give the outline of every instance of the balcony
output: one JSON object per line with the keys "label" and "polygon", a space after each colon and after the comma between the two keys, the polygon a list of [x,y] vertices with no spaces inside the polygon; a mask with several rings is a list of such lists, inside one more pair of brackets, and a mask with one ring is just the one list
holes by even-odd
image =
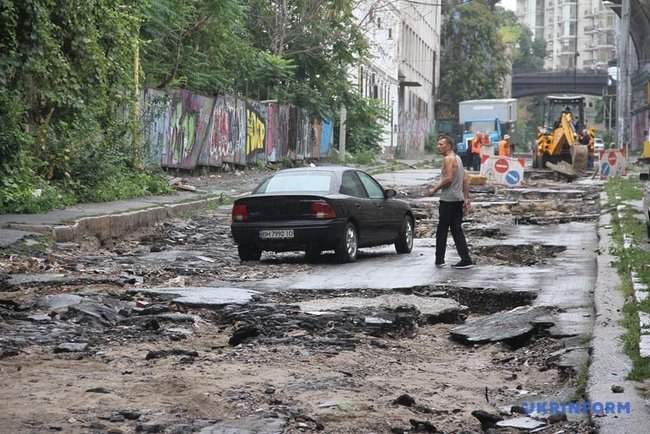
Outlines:
{"label": "balcony", "polygon": [[608,50],[615,49],[615,45],[612,41],[612,43],[606,42],[600,42],[596,43],[594,48],[597,50],[603,50],[607,49]]}

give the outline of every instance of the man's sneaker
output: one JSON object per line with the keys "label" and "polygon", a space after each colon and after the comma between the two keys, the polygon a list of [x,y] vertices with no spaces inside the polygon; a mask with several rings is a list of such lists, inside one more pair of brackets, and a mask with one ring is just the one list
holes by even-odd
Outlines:
{"label": "man's sneaker", "polygon": [[472,261],[470,260],[461,260],[461,261],[451,266],[454,268],[459,269],[467,269],[472,267],[473,265]]}
{"label": "man's sneaker", "polygon": [[441,263],[436,262],[435,265],[436,268],[442,268],[446,267],[447,264],[445,262],[441,262]]}

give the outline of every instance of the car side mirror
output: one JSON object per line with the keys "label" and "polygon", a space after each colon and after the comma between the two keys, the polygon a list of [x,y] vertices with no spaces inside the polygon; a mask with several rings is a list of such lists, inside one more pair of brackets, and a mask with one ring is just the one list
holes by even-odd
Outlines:
{"label": "car side mirror", "polygon": [[386,189],[384,192],[385,198],[388,199],[396,196],[397,194],[397,192],[393,189]]}
{"label": "car side mirror", "polygon": [[648,181],[650,178],[650,172],[646,173],[642,173],[644,172],[640,173],[639,178],[642,181]]}

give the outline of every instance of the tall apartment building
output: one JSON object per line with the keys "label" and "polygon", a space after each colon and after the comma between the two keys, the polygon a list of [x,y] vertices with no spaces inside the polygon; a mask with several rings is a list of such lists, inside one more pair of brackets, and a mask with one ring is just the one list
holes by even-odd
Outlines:
{"label": "tall apartment building", "polygon": [[517,0],[516,14],[520,21],[526,24],[533,32],[536,38],[543,37],[547,45],[547,56],[545,60],[545,69],[552,70],[571,70],[577,65],[578,70],[606,70],[608,61],[615,57],[615,39],[616,15],[602,4],[602,0]]}
{"label": "tall apartment building", "polygon": [[422,151],[426,138],[433,127],[435,94],[439,81],[441,11],[438,0],[423,0],[419,2],[384,0],[361,0],[355,8],[354,13],[370,44],[370,55],[367,62],[358,66],[349,76],[357,84],[362,95],[382,100],[389,107],[389,119],[385,124],[383,143],[384,148],[398,149],[402,154],[412,154]]}
{"label": "tall apartment building", "polygon": [[534,39],[544,38],[544,20],[545,4],[544,0],[517,0],[516,5],[516,15],[520,23],[524,24],[532,31]]}

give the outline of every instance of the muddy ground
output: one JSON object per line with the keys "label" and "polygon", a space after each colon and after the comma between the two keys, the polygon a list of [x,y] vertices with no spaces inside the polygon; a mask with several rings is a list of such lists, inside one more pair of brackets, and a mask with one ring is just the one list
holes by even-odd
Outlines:
{"label": "muddy ground", "polygon": [[[143,432],[186,433],[298,433],[515,432],[519,429],[490,427],[485,417],[472,415],[477,409],[505,419],[519,416],[514,405],[533,400],[565,400],[580,396],[580,368],[561,363],[560,356],[568,348],[586,345],[584,337],[553,338],[541,326],[517,340],[473,345],[451,338],[450,330],[459,324],[533,301],[523,294],[508,299],[476,302],[476,295],[440,287],[395,291],[293,291],[251,294],[249,303],[216,305],[186,304],[138,289],[166,287],[232,286],[313,269],[301,254],[264,254],[261,262],[240,263],[230,237],[228,210],[222,209],[203,216],[166,223],[123,239],[102,243],[90,238],[77,243],[51,244],[42,239],[30,239],[4,250],[0,259],[0,379],[0,431],[10,433],[120,433]],[[562,252],[562,247],[539,244],[496,251],[484,243],[501,239],[512,225],[592,221],[598,216],[598,187],[538,181],[533,186],[551,188],[545,192],[474,187],[474,210],[465,226],[477,264],[528,266],[542,263]],[[440,315],[426,315],[413,306],[355,306],[324,315],[308,314],[297,305],[318,298],[371,297],[386,294],[453,300],[465,305]],[[417,212],[417,236],[431,237],[437,217],[436,204],[415,190],[401,190]],[[542,433],[591,432],[588,420],[549,420],[540,416]],[[336,268],[331,255],[325,254],[316,265]]]}

